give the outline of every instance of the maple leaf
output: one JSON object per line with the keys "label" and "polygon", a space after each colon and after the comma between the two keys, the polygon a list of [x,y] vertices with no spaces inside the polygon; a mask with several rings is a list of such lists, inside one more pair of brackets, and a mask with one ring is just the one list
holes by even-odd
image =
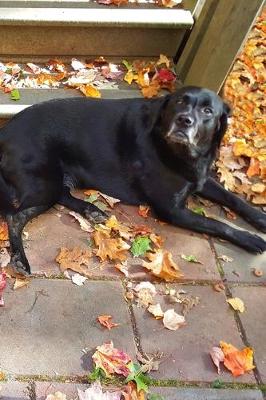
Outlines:
{"label": "maple leaf", "polygon": [[143,95],[145,98],[149,98],[156,97],[158,94],[160,90],[160,85],[157,81],[153,81],[149,86],[142,87],[141,91]]}
{"label": "maple leaf", "polygon": [[108,259],[112,260],[125,261],[127,257],[127,250],[131,247],[127,243],[120,238],[110,238],[107,233],[98,230],[93,234],[93,238],[96,246],[99,247],[95,251],[96,256],[98,256],[102,262]]}
{"label": "maple leaf", "polygon": [[131,231],[133,231],[129,227],[119,222],[118,221],[115,215],[113,215],[105,222],[105,226],[116,232],[118,232],[121,237],[127,240],[129,240],[132,236],[133,235]]}
{"label": "maple leaf", "polygon": [[134,257],[142,256],[145,255],[148,250],[151,250],[150,243],[151,243],[151,239],[149,237],[145,236],[137,236],[132,243],[131,248],[130,250]]}
{"label": "maple leaf", "polygon": [[68,269],[72,270],[83,275],[89,276],[90,275],[87,268],[90,264],[90,259],[92,255],[92,251],[88,249],[83,249],[76,247],[72,248],[74,249],[61,248],[60,252],[56,258],[56,260],[59,264],[60,270],[63,272]]}
{"label": "maple leaf", "polygon": [[124,352],[115,348],[114,348],[112,340],[100,346],[97,346],[95,352],[92,357],[95,364],[96,368],[99,368],[103,370],[106,376],[110,378],[114,374],[122,375],[125,377],[129,376],[130,370],[128,366],[132,359]]}
{"label": "maple leaf", "polygon": [[237,377],[255,368],[253,364],[253,350],[249,347],[239,350],[232,345],[222,341],[220,341],[220,346],[224,354],[224,364],[226,368],[232,372],[233,376]]}
{"label": "maple leaf", "polygon": [[183,275],[177,264],[173,261],[171,253],[162,249],[158,249],[155,253],[147,253],[146,255],[150,262],[143,261],[142,266],[148,269],[156,276],[168,282],[183,277]]}
{"label": "maple leaf", "polygon": [[110,315],[101,315],[97,317],[98,322],[103,326],[107,328],[109,330],[111,330],[111,328],[119,326],[120,325],[111,321],[113,317]]}
{"label": "maple leaf", "polygon": [[137,363],[130,362],[128,365],[128,366],[130,370],[130,374],[128,374],[126,381],[126,383],[133,381],[136,383],[137,387],[137,392],[144,391],[142,392],[146,392],[148,391],[148,387],[147,384],[150,381],[148,377],[143,374],[142,369]]}

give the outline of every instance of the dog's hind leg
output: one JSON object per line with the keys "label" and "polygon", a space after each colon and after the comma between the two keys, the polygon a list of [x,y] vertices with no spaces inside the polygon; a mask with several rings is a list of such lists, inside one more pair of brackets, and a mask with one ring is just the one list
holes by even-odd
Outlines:
{"label": "dog's hind leg", "polygon": [[206,182],[202,190],[198,193],[199,195],[215,202],[219,204],[227,207],[234,211],[253,226],[262,232],[266,232],[266,213],[253,207],[233,193],[224,189],[222,185],[217,182],[213,179],[209,178]]}
{"label": "dog's hind leg", "polygon": [[95,223],[101,223],[105,221],[107,217],[107,215],[97,207],[94,205],[85,201],[76,198],[71,195],[70,190],[68,187],[64,186],[62,195],[61,196],[58,202],[60,204],[80,214],[89,220],[90,222]]}
{"label": "dog's hind leg", "polygon": [[25,226],[32,218],[36,217],[51,207],[47,205],[48,206],[40,206],[32,207],[19,211],[15,214],[6,216],[8,227],[10,245],[11,255],[11,264],[15,267],[17,271],[30,274],[30,266],[24,251],[22,240],[22,231]]}

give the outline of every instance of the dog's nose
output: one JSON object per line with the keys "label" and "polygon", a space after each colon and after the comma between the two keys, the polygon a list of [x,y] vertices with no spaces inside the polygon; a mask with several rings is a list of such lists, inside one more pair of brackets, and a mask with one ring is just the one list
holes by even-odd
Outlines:
{"label": "dog's nose", "polygon": [[186,114],[182,114],[180,115],[179,115],[177,119],[178,121],[179,122],[183,124],[188,127],[193,125],[194,119],[190,116]]}

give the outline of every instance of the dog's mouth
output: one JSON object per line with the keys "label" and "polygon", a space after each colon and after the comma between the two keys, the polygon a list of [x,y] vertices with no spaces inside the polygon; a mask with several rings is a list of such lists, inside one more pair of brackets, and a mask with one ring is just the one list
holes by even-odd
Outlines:
{"label": "dog's mouth", "polygon": [[172,129],[168,132],[167,133],[165,137],[168,142],[171,143],[188,143],[189,141],[189,139],[186,131],[179,128],[175,129]]}

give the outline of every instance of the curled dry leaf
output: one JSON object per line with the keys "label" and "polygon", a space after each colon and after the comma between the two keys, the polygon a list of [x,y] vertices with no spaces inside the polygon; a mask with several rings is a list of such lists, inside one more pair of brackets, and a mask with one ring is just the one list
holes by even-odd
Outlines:
{"label": "curled dry leaf", "polygon": [[158,353],[154,355],[151,356],[144,353],[144,356],[138,351],[136,355],[137,356],[137,360],[142,364],[141,369],[142,372],[144,373],[148,373],[152,371],[158,371],[159,367],[159,361],[162,356],[162,353]]}
{"label": "curled dry leaf", "polygon": [[255,368],[253,364],[253,350],[249,347],[239,350],[232,345],[225,342],[221,341],[220,346],[224,354],[224,364],[226,368],[232,372],[233,376],[237,377]]}
{"label": "curled dry leaf", "polygon": [[119,203],[120,201],[120,200],[113,197],[112,197],[100,192],[100,196],[104,198],[104,199],[111,208],[114,208],[115,204]]}
{"label": "curled dry leaf", "polygon": [[111,321],[113,317],[110,315],[101,315],[97,317],[98,322],[103,326],[107,328],[109,330],[111,330],[111,328],[119,326],[120,325]]}
{"label": "curled dry leaf", "polygon": [[75,273],[71,278],[72,282],[78,286],[83,286],[84,282],[88,279],[87,278],[83,276],[78,273]]}
{"label": "curled dry leaf", "polygon": [[214,283],[213,287],[215,291],[220,292],[225,290],[225,286],[224,285],[222,282],[219,282],[215,284]]}
{"label": "curled dry leaf", "polygon": [[121,398],[121,391],[113,391],[111,392],[107,391],[103,392],[103,390],[99,381],[97,381],[93,383],[92,382],[91,386],[84,391],[77,389],[79,398],[79,400],[120,400]]}
{"label": "curled dry leaf", "polygon": [[150,212],[150,207],[148,206],[140,205],[138,209],[138,214],[144,218],[148,218],[149,210]]}
{"label": "curled dry leaf", "polygon": [[88,220],[86,219],[78,213],[74,212],[75,211],[70,211],[69,214],[75,218],[79,223],[82,230],[90,233],[94,231],[94,230]]}
{"label": "curled dry leaf", "polygon": [[82,85],[78,87],[79,89],[86,97],[101,98],[101,94],[99,90],[94,87],[94,86],[88,84],[86,85]]}
{"label": "curled dry leaf", "polygon": [[95,251],[96,256],[100,257],[101,262],[108,260],[108,259],[113,260],[117,260],[122,262],[127,259],[127,252],[130,247],[127,243],[120,238],[110,238],[107,233],[100,231],[96,231],[93,235],[94,242],[97,247]]}
{"label": "curled dry leaf", "polygon": [[231,298],[226,300],[228,304],[229,303],[233,309],[242,313],[246,310],[245,309],[244,303],[240,298],[236,297],[235,298]]}
{"label": "curled dry leaf", "polygon": [[124,352],[115,348],[112,341],[109,342],[104,344],[96,347],[96,350],[92,357],[95,364],[96,368],[100,368],[103,370],[107,377],[111,377],[114,374],[122,375],[125,377],[129,376],[130,370],[127,365],[131,362],[131,358]]}
{"label": "curled dry leaf", "polygon": [[17,272],[10,264],[9,266],[5,267],[5,272],[7,277],[10,278],[14,278],[15,280],[13,287],[14,290],[19,289],[23,287],[28,285],[30,281],[30,278],[26,276],[21,273]]}
{"label": "curled dry leaf", "polygon": [[257,277],[259,277],[263,276],[263,271],[262,270],[257,268],[253,268],[252,270],[253,274]]}
{"label": "curled dry leaf", "polygon": [[164,314],[164,313],[161,308],[161,306],[158,302],[156,305],[151,304],[147,309],[156,319],[159,319],[163,318]]}
{"label": "curled dry leaf", "polygon": [[72,270],[83,275],[88,276],[90,275],[87,268],[90,264],[90,259],[92,256],[91,250],[87,249],[83,249],[76,247],[72,249],[62,248],[55,260],[59,263],[59,269],[63,272],[68,269]]}
{"label": "curled dry leaf", "polygon": [[171,253],[162,249],[158,249],[155,253],[147,253],[146,255],[150,262],[142,261],[142,266],[146,268],[151,271],[151,273],[159,278],[163,279],[168,282],[172,281],[176,279],[180,279],[183,275],[177,264],[173,261]]}
{"label": "curled dry leaf", "polygon": [[127,264],[127,260],[118,264],[115,264],[115,268],[125,275],[125,277],[128,277],[129,275]]}
{"label": "curled dry leaf", "polygon": [[152,283],[148,282],[141,282],[140,284],[136,285],[136,287],[134,289],[138,298],[138,302],[137,300],[138,305],[142,306],[143,307],[147,307],[154,302],[154,297],[156,294],[156,289],[154,285]]}
{"label": "curled dry leaf", "polygon": [[154,244],[156,247],[160,248],[162,247],[164,242],[164,238],[163,238],[160,236],[156,234],[152,233],[149,236],[151,240]]}
{"label": "curled dry leaf", "polygon": [[218,372],[219,375],[220,373],[220,363],[224,361],[224,354],[220,347],[213,347],[210,352],[210,356],[211,356],[213,362],[217,368]]}
{"label": "curled dry leaf", "polygon": [[219,259],[225,262],[232,262],[233,260],[234,259],[226,255],[221,255],[217,257],[219,258],[217,259]]}
{"label": "curled dry leaf", "polygon": [[169,309],[164,313],[163,322],[164,327],[165,327],[170,330],[176,330],[185,325],[185,320],[184,316],[178,314],[173,310],[175,309]]}
{"label": "curled dry leaf", "polygon": [[117,219],[115,215],[113,215],[105,222],[105,226],[110,229],[118,233],[123,239],[130,240],[132,237],[133,236],[132,229],[124,224],[121,224]]}

